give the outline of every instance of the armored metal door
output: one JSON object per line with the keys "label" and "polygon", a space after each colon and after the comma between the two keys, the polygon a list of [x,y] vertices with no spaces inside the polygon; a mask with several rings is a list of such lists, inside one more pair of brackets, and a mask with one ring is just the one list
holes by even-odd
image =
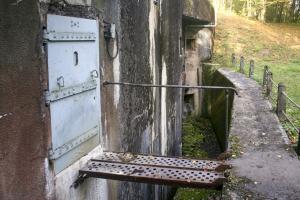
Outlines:
{"label": "armored metal door", "polygon": [[100,128],[100,91],[99,86],[100,82],[99,77],[99,41],[98,32],[99,34],[98,22],[94,20],[54,15],[47,15],[47,29],[44,36],[47,43],[48,59],[48,79],[49,90],[46,96],[46,100],[50,107],[51,121],[52,149],[50,153],[50,159],[53,160],[55,172],[58,173],[72,163],[87,153],[99,144]]}

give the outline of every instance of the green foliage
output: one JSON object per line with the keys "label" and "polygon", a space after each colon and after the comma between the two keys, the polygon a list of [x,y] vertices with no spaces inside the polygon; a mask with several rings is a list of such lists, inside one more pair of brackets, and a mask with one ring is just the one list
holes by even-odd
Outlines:
{"label": "green foliage", "polygon": [[[197,116],[189,116],[184,120],[182,130],[183,128],[182,143],[182,152],[185,157],[190,157],[200,159],[205,159],[208,157],[208,153],[201,147],[201,143],[204,143],[204,139],[207,137],[205,133],[213,131],[211,123],[208,119],[201,118]],[[220,197],[221,193],[220,191],[211,190],[203,189],[183,188],[179,188],[173,200],[201,200],[216,199],[216,197]]]}
{"label": "green foliage", "polygon": [[204,136],[202,132],[202,126],[201,128],[200,118],[195,116],[190,116],[183,122],[183,126],[182,128],[183,132],[182,145],[182,149],[184,156],[196,158],[202,158],[207,157],[207,153],[203,150],[200,147],[200,143],[202,143],[204,138]]}
{"label": "green foliage", "polygon": [[291,1],[289,0],[279,0],[281,1],[275,0],[269,0],[267,1],[265,19],[268,22],[277,22],[281,23],[284,22],[288,22],[292,21],[290,19],[291,12],[290,14],[291,7],[290,6]]}
{"label": "green foliage", "polygon": [[215,199],[221,195],[221,193],[220,191],[212,190],[205,190],[189,188],[180,188],[179,190],[178,188],[177,194],[174,198],[174,200],[204,200]]}
{"label": "green foliage", "polygon": [[253,18],[265,20],[267,22],[287,22],[300,23],[300,10],[299,6],[297,6],[300,2],[299,0],[225,0],[226,8],[232,10],[236,13],[240,15],[244,15]]}
{"label": "green foliage", "polygon": [[244,7],[245,1],[237,0],[233,0],[233,10],[236,12],[234,13],[241,14],[243,13],[243,9]]}

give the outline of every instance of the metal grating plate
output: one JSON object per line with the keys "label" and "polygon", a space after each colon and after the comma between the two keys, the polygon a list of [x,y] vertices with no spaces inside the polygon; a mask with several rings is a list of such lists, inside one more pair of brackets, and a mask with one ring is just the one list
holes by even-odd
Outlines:
{"label": "metal grating plate", "polygon": [[172,167],[188,169],[194,169],[212,171],[223,171],[231,167],[223,162],[207,160],[201,160],[181,158],[169,157],[158,156],[144,155],[127,153],[123,153],[105,152],[104,154],[96,159],[92,159],[95,161],[116,162],[126,162],[131,164],[155,166]]}
{"label": "metal grating plate", "polygon": [[148,166],[136,165],[132,164],[120,163],[113,163],[97,161],[90,161],[86,167],[79,172],[83,173],[90,177],[94,177],[128,181],[159,184],[168,185],[172,185],[192,187],[207,188],[216,188],[221,187],[225,178],[223,174],[219,172],[202,171],[196,170],[183,169]]}
{"label": "metal grating plate", "polygon": [[79,173],[81,177],[92,177],[135,182],[159,184],[164,185],[171,185],[201,188],[218,188],[222,187],[223,183],[226,179],[223,172],[214,170],[221,166],[224,170],[229,167],[222,162],[212,161],[207,161],[191,159],[158,156],[136,155],[129,153],[117,153],[107,152],[97,159],[93,159],[88,162],[87,166],[80,170]]}

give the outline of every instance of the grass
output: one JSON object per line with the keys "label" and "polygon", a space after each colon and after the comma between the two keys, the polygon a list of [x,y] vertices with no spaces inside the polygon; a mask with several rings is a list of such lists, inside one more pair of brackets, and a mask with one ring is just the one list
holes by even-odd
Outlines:
{"label": "grass", "polygon": [[[209,159],[208,151],[207,153],[200,145],[207,141],[206,135],[212,135],[210,134],[206,134],[207,132],[212,133],[213,129],[211,124],[209,120],[195,116],[189,116],[184,120],[182,129],[183,131],[182,140],[183,138],[182,146],[182,150],[183,156],[192,158],[203,159]],[[219,197],[221,195],[221,191],[203,189],[185,188],[179,188],[173,200],[200,200],[215,199],[215,197]]]}
{"label": "grass", "polygon": [[189,116],[183,121],[183,125],[182,130],[183,130],[182,147],[182,151],[184,156],[194,158],[207,158],[207,154],[204,150],[200,148],[200,143],[202,143],[205,137],[203,133],[202,128],[203,124],[208,124],[209,122],[204,121],[200,118],[195,116]]}
{"label": "grass", "polygon": [[[300,103],[300,25],[280,24],[267,24],[232,14],[221,13],[219,16],[219,23],[216,29],[215,43],[215,47],[213,60],[223,66],[229,67],[237,71],[239,70],[237,66],[232,66],[231,61],[231,57],[232,53],[235,53],[237,58],[241,56],[245,56],[245,62],[246,74],[248,74],[249,62],[252,58],[255,62],[255,70],[254,79],[261,83],[263,75],[263,66],[268,65],[273,74],[273,78],[276,83],[280,83],[281,82],[285,84],[287,93],[295,102]],[[297,127],[300,127],[300,110],[295,108],[288,104],[287,113],[295,120],[293,120]],[[297,139],[296,138],[295,130],[291,136],[292,142]]]}

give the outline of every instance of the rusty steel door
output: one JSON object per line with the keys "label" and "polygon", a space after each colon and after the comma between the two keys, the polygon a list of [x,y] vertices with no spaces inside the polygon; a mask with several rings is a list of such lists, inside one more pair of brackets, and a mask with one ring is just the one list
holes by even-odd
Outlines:
{"label": "rusty steel door", "polygon": [[55,173],[59,172],[86,154],[99,144],[100,130],[100,91],[99,87],[100,83],[99,76],[99,29],[98,22],[94,20],[79,18],[54,15],[47,15],[47,28],[44,34],[44,38],[47,45],[48,57],[48,73],[49,89],[46,95],[46,100],[50,107],[51,121],[52,148],[49,155],[54,164]]}

